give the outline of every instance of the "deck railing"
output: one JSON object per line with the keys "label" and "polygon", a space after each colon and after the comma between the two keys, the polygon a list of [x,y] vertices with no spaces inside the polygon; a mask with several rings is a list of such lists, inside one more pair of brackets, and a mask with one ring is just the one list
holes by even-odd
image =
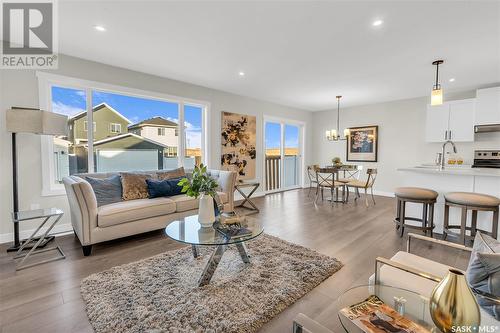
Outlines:
{"label": "deck railing", "polygon": [[284,167],[284,175],[283,180],[284,184],[281,184],[281,177],[280,177],[282,158],[278,155],[266,155],[265,162],[265,169],[266,191],[279,189],[282,187],[289,187],[297,184],[298,180],[298,168],[297,164],[298,156],[296,155],[285,155]]}
{"label": "deck railing", "polygon": [[280,178],[281,158],[280,156],[270,155],[266,155],[265,162],[265,171],[266,187],[266,191],[273,190],[280,188]]}

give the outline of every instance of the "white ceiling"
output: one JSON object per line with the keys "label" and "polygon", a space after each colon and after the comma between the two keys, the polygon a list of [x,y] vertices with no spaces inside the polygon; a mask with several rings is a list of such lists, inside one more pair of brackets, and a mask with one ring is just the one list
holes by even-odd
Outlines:
{"label": "white ceiling", "polygon": [[[441,70],[443,87],[447,91],[468,89],[500,81],[500,1],[415,1],[285,2],[281,1],[267,2],[213,2],[78,1],[74,2],[59,2],[59,29],[61,53],[192,83],[309,110],[324,110],[336,105],[335,95],[343,94],[343,107],[429,95],[434,79],[434,68],[430,63],[439,57],[445,60]],[[376,19],[383,19],[384,25],[374,28],[371,23]],[[94,25],[103,25],[108,31],[100,33],[94,29]],[[239,70],[247,73],[243,78],[238,75]],[[452,83],[447,81],[453,77],[457,79]]]}

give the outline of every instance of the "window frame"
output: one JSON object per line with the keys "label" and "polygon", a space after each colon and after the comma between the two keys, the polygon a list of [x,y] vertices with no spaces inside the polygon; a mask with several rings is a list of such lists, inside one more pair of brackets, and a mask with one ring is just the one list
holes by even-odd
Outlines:
{"label": "window frame", "polygon": [[[84,124],[84,131],[87,132],[88,132],[88,122],[86,119],[83,124]],[[96,123],[95,121],[91,122],[93,123],[93,131],[95,134],[96,130]],[[65,88],[67,87],[62,87]]]}
{"label": "window frame", "polygon": [[[81,90],[85,91],[86,95],[86,103],[87,119],[88,123],[94,125],[92,108],[92,96],[93,92],[98,91],[109,93],[126,95],[132,97],[157,100],[165,102],[176,103],[178,106],[179,127],[178,125],[179,136],[184,133],[185,129],[184,120],[184,104],[195,106],[202,108],[202,142],[201,146],[202,154],[202,162],[206,165],[211,166],[209,145],[207,144],[211,134],[211,127],[209,123],[211,106],[210,102],[204,101],[152,91],[138,89],[125,86],[121,86],[95,81],[87,80],[66,76],[37,71],[36,74],[38,80],[39,96],[39,108],[45,110],[52,111],[52,99],[51,92],[53,86]],[[53,136],[41,136],[42,181],[42,196],[54,196],[65,195],[64,185],[55,183],[54,149]],[[178,151],[178,167],[184,166],[185,150],[185,144],[183,140],[179,140]],[[93,151],[94,126],[92,126],[93,131],[87,131],[88,137],[88,151]],[[93,172],[94,161],[93,154],[88,154],[87,159],[87,164],[89,167],[89,172]]]}
{"label": "window frame", "polygon": [[[121,133],[121,124],[117,123],[110,123],[109,127],[110,133],[116,134]],[[113,126],[115,126],[119,129],[117,131],[113,131]],[[95,129],[94,127],[94,131],[95,133]],[[93,122],[94,124],[96,123],[94,122]]]}
{"label": "window frame", "polygon": [[163,127],[158,127],[157,130],[157,135],[160,136],[166,136],[166,129]]}

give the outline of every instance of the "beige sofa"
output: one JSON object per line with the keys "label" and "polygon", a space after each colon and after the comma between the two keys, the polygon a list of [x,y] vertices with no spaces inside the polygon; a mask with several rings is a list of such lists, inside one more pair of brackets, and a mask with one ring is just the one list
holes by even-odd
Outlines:
{"label": "beige sofa", "polygon": [[[84,256],[90,255],[92,245],[97,243],[159,229],[165,228],[168,223],[174,220],[197,213],[198,207],[198,200],[183,194],[170,197],[165,197],[150,199],[142,199],[123,201],[98,207],[96,198],[90,183],[85,180],[85,176],[97,178],[106,178],[119,173],[88,173],[70,176],[63,179],[70,207],[72,225],[75,233],[82,245]],[[224,211],[232,211],[234,206],[234,187],[236,180],[236,173],[231,171],[207,170],[208,174],[218,182],[220,186],[218,193],[220,198],[224,204]]]}

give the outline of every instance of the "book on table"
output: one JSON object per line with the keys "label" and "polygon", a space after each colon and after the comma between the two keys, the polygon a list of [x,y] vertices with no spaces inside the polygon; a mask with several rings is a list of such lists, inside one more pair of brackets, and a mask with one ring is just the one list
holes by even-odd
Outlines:
{"label": "book on table", "polygon": [[226,237],[233,239],[247,237],[252,235],[253,233],[251,230],[238,224],[227,225],[219,223],[215,223],[214,226],[215,229]]}
{"label": "book on table", "polygon": [[430,333],[430,331],[424,327],[405,317],[383,302],[380,298],[375,295],[372,295],[363,301],[344,308],[340,310],[340,314],[347,318],[364,332],[371,333],[381,333],[385,332],[390,333]]}

